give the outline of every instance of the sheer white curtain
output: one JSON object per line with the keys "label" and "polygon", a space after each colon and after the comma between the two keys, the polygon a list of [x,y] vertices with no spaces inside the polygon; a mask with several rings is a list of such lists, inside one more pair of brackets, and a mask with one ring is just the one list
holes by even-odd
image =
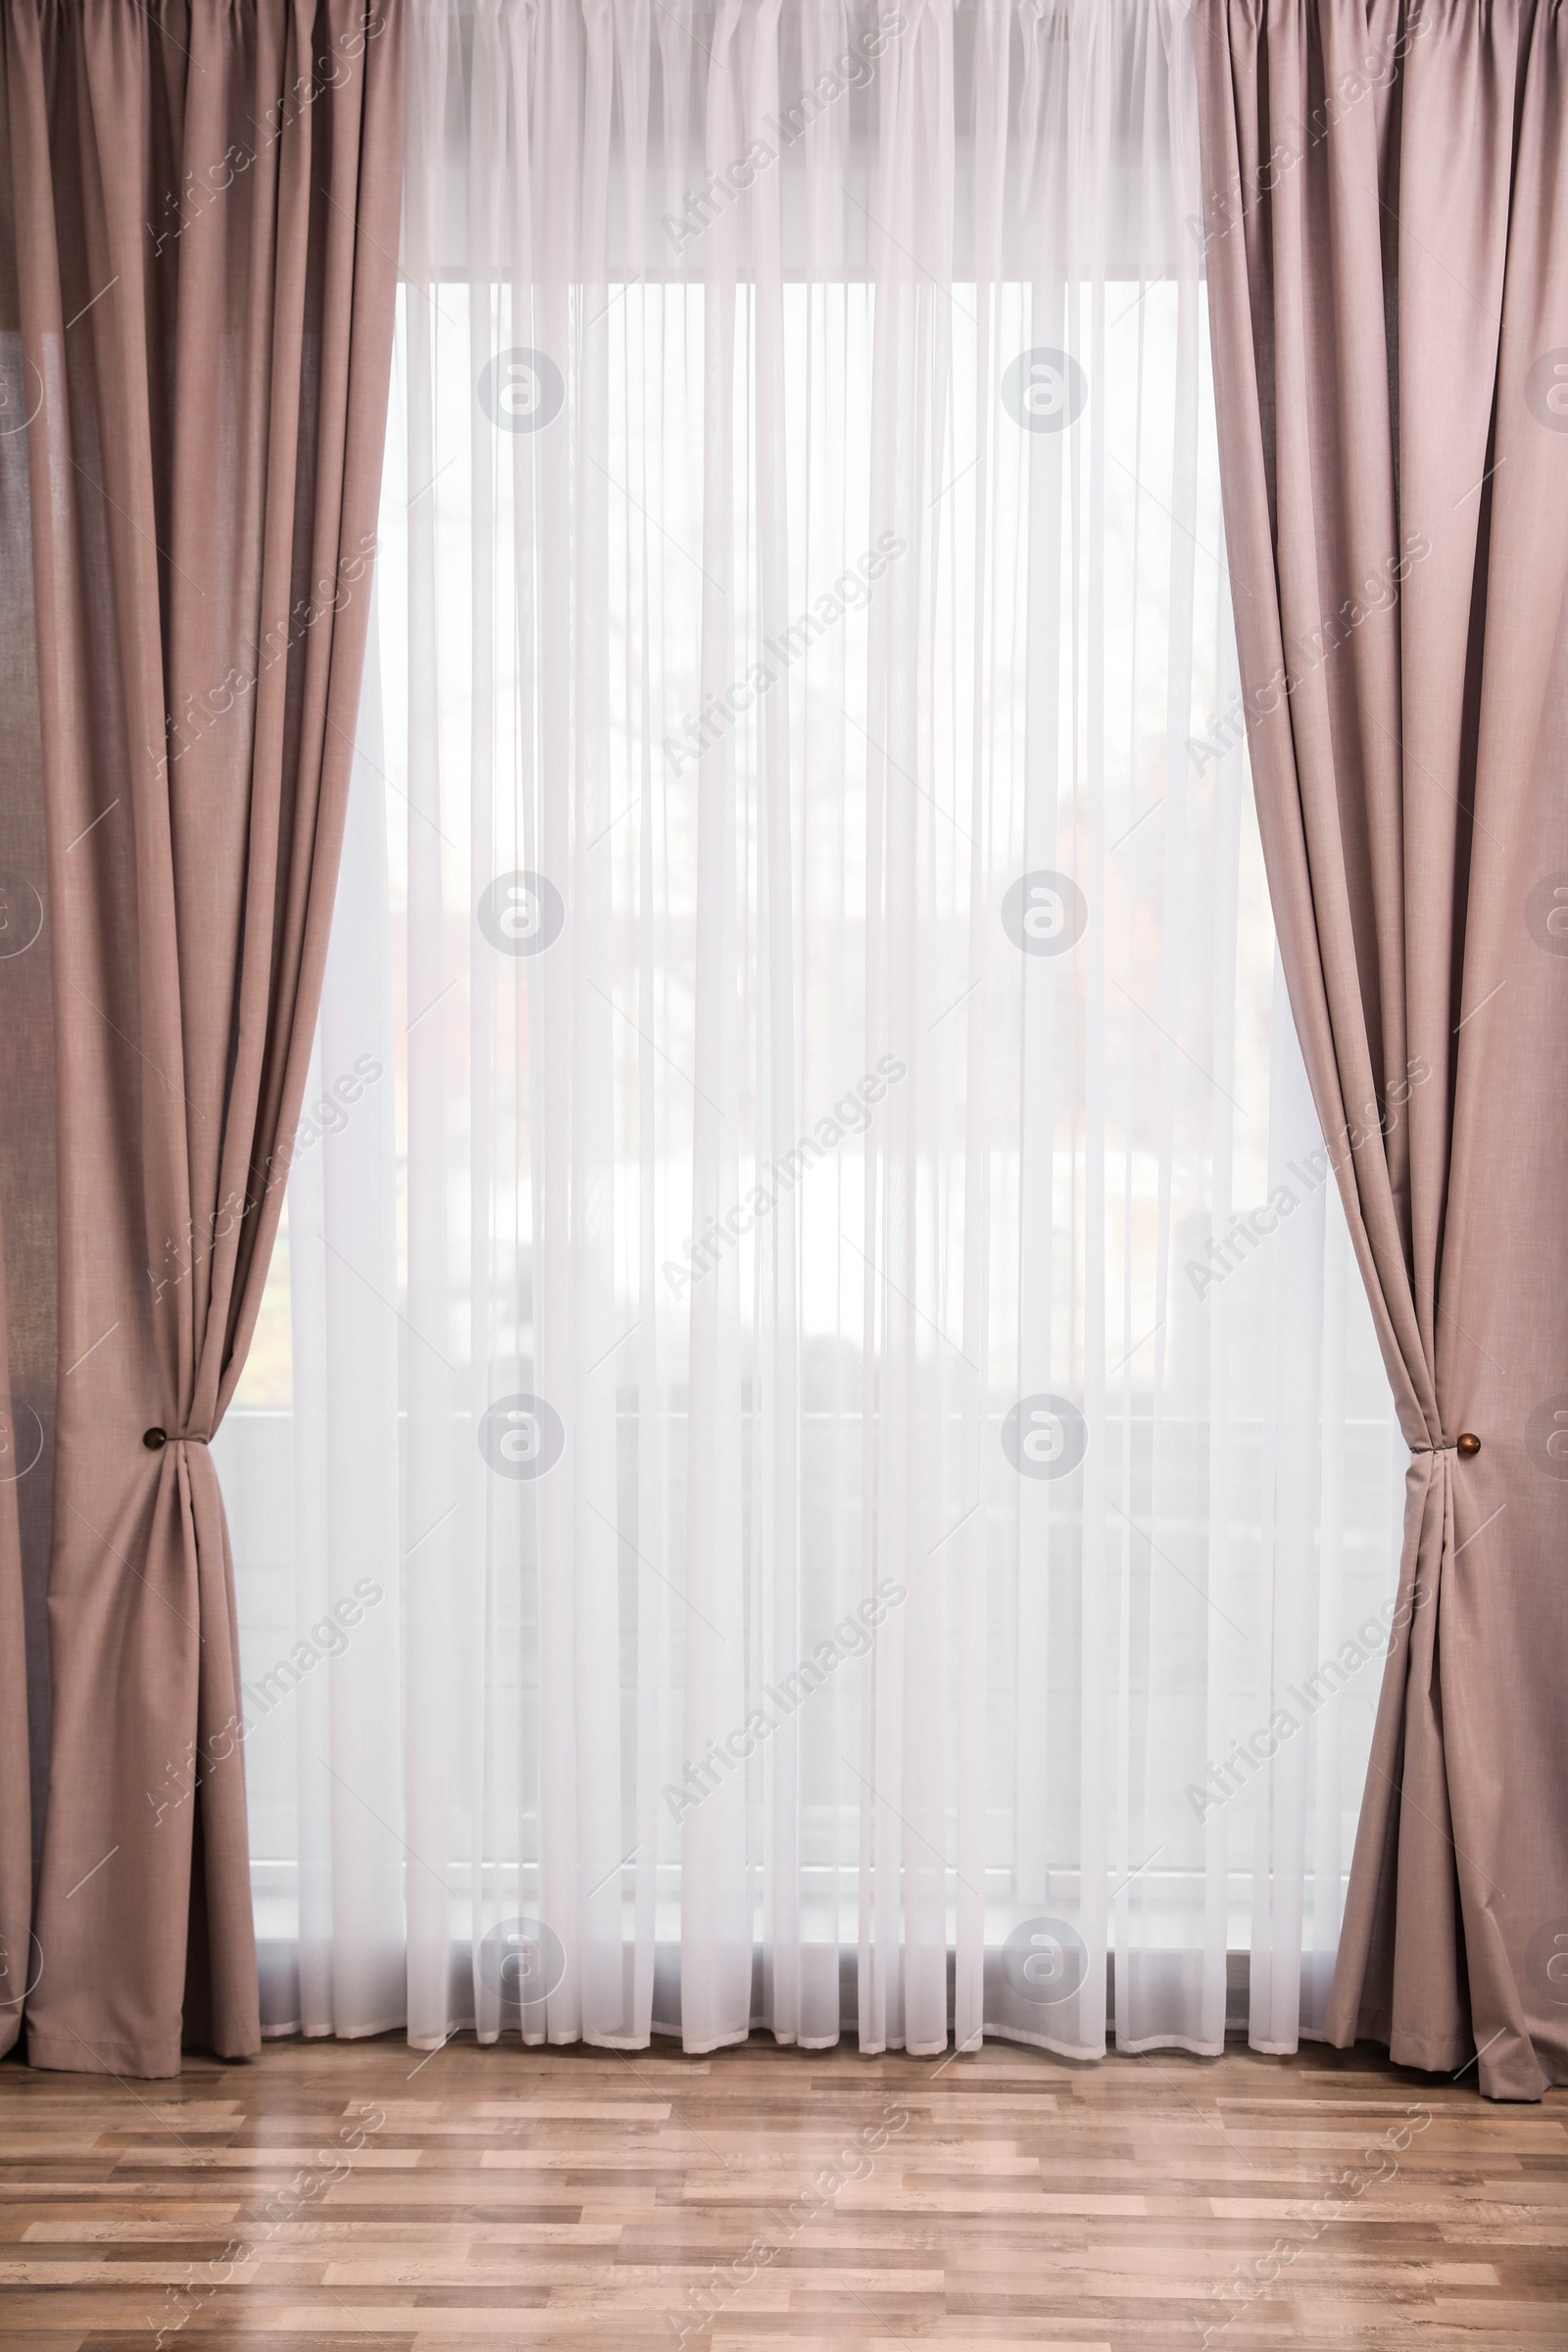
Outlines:
{"label": "sheer white curtain", "polygon": [[930,2051],[995,2032],[1079,2055],[1166,2043],[1212,2052],[1246,2005],[1257,2046],[1289,2049],[1322,2012],[1388,1622],[1403,1460],[1280,987],[1244,764],[1209,396],[1190,34],[1175,0],[414,0],[404,284],[369,682],[318,1070],[264,1337],[220,1443],[239,1568],[259,1919],[273,2030],[507,2034],[634,2047],[662,2031],[703,2051],[765,2026],[782,2039]]}

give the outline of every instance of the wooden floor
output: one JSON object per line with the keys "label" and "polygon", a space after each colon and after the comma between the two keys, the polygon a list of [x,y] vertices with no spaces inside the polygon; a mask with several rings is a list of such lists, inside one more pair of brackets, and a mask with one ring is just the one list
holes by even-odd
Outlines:
{"label": "wooden floor", "polygon": [[190,2061],[178,2083],[135,2084],[0,2067],[0,2346],[94,2352],[175,2344],[438,2352],[559,2345],[626,2352],[683,2342],[701,2352],[857,2345],[1122,2347],[1489,2347],[1568,2345],[1568,2091],[1532,2108],[1489,2105],[1473,2086],[1397,2073],[1367,2051],[1267,2060],[1237,2046],[1218,2063],[1158,2054],[1079,2067],[1000,2043],[948,2062],[788,2052],[762,2040],[713,2058],[477,2047],[462,2038],[426,2060],[389,2038],[359,2044],[273,2044],[248,2067]]}

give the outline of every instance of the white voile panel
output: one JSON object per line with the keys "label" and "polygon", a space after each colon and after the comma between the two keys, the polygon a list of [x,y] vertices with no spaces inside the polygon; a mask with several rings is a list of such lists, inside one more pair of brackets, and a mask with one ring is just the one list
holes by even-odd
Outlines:
{"label": "white voile panel", "polygon": [[405,2017],[421,2048],[458,2029],[633,2048],[665,2032],[704,2051],[764,2026],[785,2041],[935,2051],[995,2032],[1083,2057],[1106,2046],[1220,2049],[1228,2013],[1271,2050],[1314,2030],[1327,1988],[1384,1642],[1402,1454],[1279,983],[1241,738],[1197,244],[1195,89],[1182,11],[1162,2],[862,0],[414,0],[402,293],[369,686],[317,1067],[325,1091],[362,1052],[396,1073],[298,1162],[271,1300],[291,1282],[292,1388],[240,1394],[221,1440],[251,1687],[361,1575],[389,1593],[270,1701],[247,1740],[268,2026],[354,2034]]}

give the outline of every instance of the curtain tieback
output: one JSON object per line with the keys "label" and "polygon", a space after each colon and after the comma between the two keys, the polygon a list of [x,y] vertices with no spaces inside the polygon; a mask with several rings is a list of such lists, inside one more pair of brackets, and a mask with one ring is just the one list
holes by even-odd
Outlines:
{"label": "curtain tieback", "polygon": [[1471,1432],[1462,1432],[1455,1441],[1411,1446],[1410,1452],[1436,1454],[1446,1452],[1456,1453],[1464,1458],[1473,1458],[1481,1449],[1481,1440]]}
{"label": "curtain tieback", "polygon": [[[159,1451],[171,1441],[169,1433],[161,1427],[154,1426],[143,1433],[142,1444],[148,1450]],[[190,1445],[209,1446],[211,1433],[188,1431],[176,1432],[172,1442]]]}

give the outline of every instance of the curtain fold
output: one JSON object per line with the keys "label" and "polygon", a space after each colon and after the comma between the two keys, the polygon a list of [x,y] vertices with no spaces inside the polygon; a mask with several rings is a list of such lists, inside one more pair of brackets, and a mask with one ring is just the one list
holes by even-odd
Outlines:
{"label": "curtain fold", "polygon": [[[14,1390],[8,1339],[5,1231],[0,1197],[0,2056],[14,2046],[22,2027],[24,2001],[35,1976],[30,1924],[32,1882],[30,1772],[27,1730],[26,1650],[19,1485],[37,1468],[36,1419]],[[17,913],[14,898],[7,906],[0,949],[15,942]]]}
{"label": "curtain fold", "polygon": [[1568,1748],[1561,1702],[1568,1649],[1561,1570],[1568,1534],[1568,1322],[1561,1310],[1568,1109],[1560,1047],[1568,1025],[1568,9],[1538,0],[1201,0],[1196,19],[1203,167],[1200,230],[1208,276],[1224,499],[1248,730],[1270,887],[1297,1028],[1410,1448],[1401,1579],[1326,2029],[1336,2042],[1377,2038],[1403,2064],[1452,2070],[1479,2052],[1482,2089],[1528,2099],[1568,2077]]}
{"label": "curtain fold", "polygon": [[258,2047],[235,1599],[223,1504],[209,1446],[243,1367],[266,1278],[316,1022],[360,695],[393,317],[402,139],[401,11],[387,0],[268,0],[237,10],[207,0],[89,0],[70,9],[17,0],[0,44],[22,370],[40,396],[27,427],[54,1033],[59,1317],[56,1448],[48,1600],[52,1728],[26,2046],[34,2065],[146,2076],[177,2073],[182,2042],[236,2056]]}

